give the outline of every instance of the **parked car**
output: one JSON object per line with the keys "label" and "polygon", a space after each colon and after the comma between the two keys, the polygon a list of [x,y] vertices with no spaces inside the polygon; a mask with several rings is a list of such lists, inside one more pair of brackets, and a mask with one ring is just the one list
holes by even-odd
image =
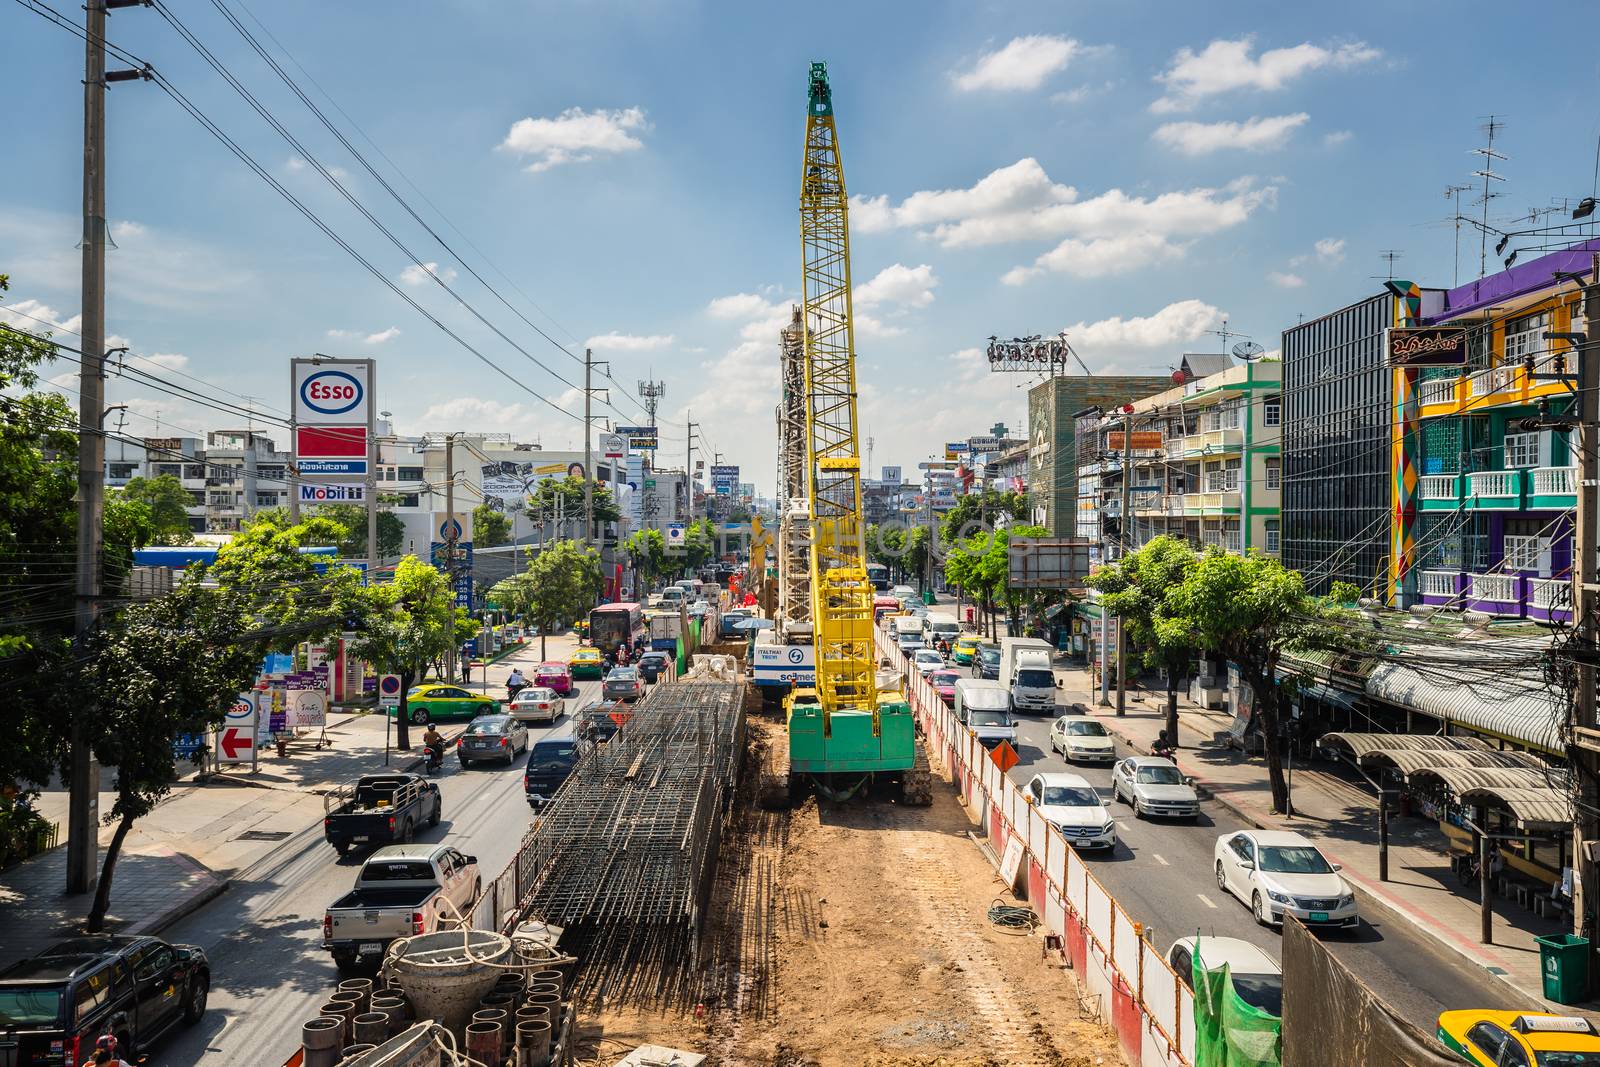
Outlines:
{"label": "parked car", "polygon": [[1176,940],[1169,949],[1166,960],[1186,986],[1193,990],[1193,966],[1197,954],[1204,970],[1214,970],[1227,964],[1236,993],[1247,1003],[1274,1016],[1282,1016],[1283,981],[1281,968],[1268,954],[1256,945],[1238,938],[1210,936],[1189,936]]}
{"label": "parked car", "polygon": [[981,639],[976,634],[963,634],[955,642],[952,649],[952,658],[954,663],[966,666],[972,665],[981,643]]}
{"label": "parked car", "polygon": [[520,723],[555,723],[564,712],[566,700],[551,687],[535,686],[521,690],[509,705],[509,714]]}
{"label": "parked car", "polygon": [[1155,816],[1197,818],[1199,814],[1199,800],[1193,785],[1169,759],[1151,756],[1133,756],[1117,763],[1112,774],[1113,800],[1124,800],[1134,808],[1136,817]]}
{"label": "parked car", "polygon": [[912,654],[912,667],[919,673],[925,675],[934,670],[944,668],[946,664],[943,656],[939,651],[929,648],[919,648]]}
{"label": "parked car", "polygon": [[1359,923],[1353,890],[1338,874],[1339,866],[1330,863],[1302,833],[1276,831],[1243,831],[1219,836],[1214,847],[1214,866],[1218,886],[1249,906],[1260,924],[1280,927],[1285,914],[1292,914],[1309,927],[1355,929]]}
{"label": "parked car", "polygon": [[637,665],[641,676],[647,683],[654,684],[669,670],[671,658],[665,651],[649,651],[642,654]]}
{"label": "parked car", "polygon": [[442,816],[442,798],[436,783],[419,775],[398,773],[364,775],[353,785],[324,796],[324,837],[341,856],[353,848],[410,842],[420,826],[436,827]]}
{"label": "parked car", "polygon": [[537,808],[553,797],[560,786],[571,773],[579,757],[579,744],[574,732],[569,727],[558,734],[547,735],[535,742],[530,751],[524,774],[525,796],[532,807]]}
{"label": "parked car", "polygon": [[1049,772],[1035,775],[1028,783],[1026,791],[1041,816],[1057,828],[1069,844],[1077,848],[1114,848],[1116,841],[1115,823],[1092,785],[1080,775],[1061,772]]}
{"label": "parked car", "polygon": [[90,935],[61,942],[0,972],[0,1063],[24,1065],[88,1064],[98,1038],[106,1033],[117,1037],[119,1055],[142,1062],[160,1037],[180,1025],[192,1025],[204,1017],[210,981],[210,963],[199,946],[175,944],[150,936]]}
{"label": "parked car", "polygon": [[978,650],[972,657],[972,677],[977,678],[991,678],[998,681],[1000,677],[1000,645],[979,645]]}
{"label": "parked car", "polygon": [[606,676],[602,684],[602,696],[606,699],[617,699],[631,703],[637,701],[643,694],[643,685],[638,668],[631,666],[620,666],[612,669]]}
{"label": "parked car", "polygon": [[1592,1021],[1584,1017],[1555,1015],[1551,1013],[1466,1009],[1442,1012],[1437,1021],[1437,1035],[1440,1041],[1466,1063],[1482,1066],[1529,1065],[1536,1067],[1587,1067],[1600,1062],[1600,1035]]}
{"label": "parked car", "polygon": [[[469,691],[456,686],[434,683],[413,686],[406,694],[407,716],[410,723],[421,724],[457,719],[470,719],[482,714],[491,713],[500,710],[499,701],[494,697]],[[392,715],[396,712],[392,708],[388,713]]]}
{"label": "parked car", "polygon": [[605,668],[603,655],[600,650],[591,646],[584,646],[578,648],[569,659],[568,664],[571,678],[585,677],[599,679],[603,676]]}
{"label": "parked car", "polygon": [[1114,742],[1101,723],[1094,719],[1080,715],[1060,716],[1052,725],[1049,738],[1051,748],[1059,752],[1068,762],[1110,762],[1115,759]]}
{"label": "parked car", "polygon": [[931,672],[928,677],[945,706],[953,707],[955,701],[956,683],[963,678],[960,672],[946,668]]}
{"label": "parked car", "polygon": [[507,766],[514,764],[518,754],[527,750],[529,743],[527,726],[510,714],[493,714],[479,717],[469,724],[457,743],[457,754],[463,769],[477,762],[500,762]]}
{"label": "parked car", "polygon": [[567,664],[560,661],[544,661],[535,669],[532,686],[549,688],[562,697],[570,696],[572,692],[572,674]]}
{"label": "parked car", "polygon": [[356,965],[361,959],[381,959],[390,943],[401,937],[432,932],[444,923],[469,914],[482,888],[476,858],[445,844],[412,844],[379,849],[364,863],[352,889],[328,907],[323,922],[323,943],[341,972]]}
{"label": "parked car", "polygon": [[719,638],[723,640],[737,638],[743,636],[743,632],[738,628],[738,624],[751,617],[753,613],[750,609],[734,608],[723,613],[720,617],[718,625]]}

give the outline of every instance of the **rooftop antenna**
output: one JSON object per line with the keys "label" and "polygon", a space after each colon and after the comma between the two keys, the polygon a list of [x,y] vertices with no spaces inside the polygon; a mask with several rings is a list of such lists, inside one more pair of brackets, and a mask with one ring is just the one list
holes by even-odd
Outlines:
{"label": "rooftop antenna", "polygon": [[1453,221],[1455,230],[1454,243],[1454,275],[1453,286],[1459,286],[1459,242],[1461,226],[1463,219],[1460,209],[1460,194],[1471,190],[1472,186],[1450,184],[1445,191],[1445,198],[1454,201]]}
{"label": "rooftop antenna", "polygon": [[638,382],[638,393],[643,399],[651,427],[656,427],[656,415],[660,398],[665,394],[665,385],[663,381],[643,380]]}
{"label": "rooftop antenna", "polygon": [[1248,339],[1249,335],[1243,334],[1242,332],[1232,331],[1228,328],[1228,320],[1226,316],[1222,321],[1220,329],[1208,330],[1206,332],[1220,337],[1222,349],[1225,355],[1228,349],[1228,341],[1229,337]]}
{"label": "rooftop antenna", "polygon": [[[1382,280],[1392,281],[1394,277],[1394,264],[1397,259],[1403,258],[1404,254],[1402,250],[1390,249],[1384,249],[1379,252],[1379,258],[1385,259],[1387,267],[1387,272],[1386,277]],[[1378,276],[1371,276],[1375,278]]]}
{"label": "rooftop antenna", "polygon": [[1493,146],[1497,133],[1504,128],[1504,123],[1499,122],[1492,113],[1480,128],[1486,134],[1486,145],[1482,148],[1473,149],[1472,152],[1485,158],[1482,168],[1471,173],[1483,180],[1483,191],[1477,203],[1482,206],[1482,217],[1480,231],[1480,278],[1486,274],[1488,219],[1490,202],[1503,194],[1492,192],[1492,182],[1505,182],[1505,178],[1492,170],[1495,160],[1508,160],[1505,154],[1494,151]]}

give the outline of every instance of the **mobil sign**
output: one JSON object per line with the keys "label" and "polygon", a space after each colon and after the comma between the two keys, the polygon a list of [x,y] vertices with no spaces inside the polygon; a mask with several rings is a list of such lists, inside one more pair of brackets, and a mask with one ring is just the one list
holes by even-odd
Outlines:
{"label": "mobil sign", "polygon": [[295,421],[301,425],[364,425],[368,423],[369,389],[372,375],[370,361],[325,361],[295,360],[293,386],[293,412]]}

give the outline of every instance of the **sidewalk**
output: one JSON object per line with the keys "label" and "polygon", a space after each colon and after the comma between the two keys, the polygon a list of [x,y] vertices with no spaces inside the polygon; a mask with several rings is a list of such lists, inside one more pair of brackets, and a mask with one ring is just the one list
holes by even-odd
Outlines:
{"label": "sidewalk", "polygon": [[[320,827],[324,794],[366,773],[384,771],[386,716],[368,712],[330,717],[326,733],[333,746],[317,750],[313,738],[294,741],[286,758],[264,749],[257,773],[243,763],[201,782],[190,776],[180,781],[151,814],[136,823],[125,840],[115,873],[106,929],[119,933],[156,933],[225,892],[232,878],[297,835]],[[64,897],[66,849],[59,847],[0,872],[0,968],[80,931],[93,896]],[[487,691],[503,695],[505,678],[516,665],[526,672],[539,661],[537,638],[489,667]],[[388,769],[396,772],[420,768],[420,731],[413,731],[411,752],[391,751]],[[65,793],[57,788],[40,796],[40,812],[65,824]],[[552,636],[548,648],[551,658],[565,658],[576,642]],[[101,850],[111,840],[114,826],[100,827]],[[101,814],[109,811],[115,794],[101,793]],[[473,690],[483,690],[481,666],[474,669]],[[114,770],[104,770],[102,784],[112,784]]]}
{"label": "sidewalk", "polygon": [[[1543,1001],[1539,950],[1534,936],[1571,931],[1560,923],[1539,917],[1508,900],[1496,899],[1493,914],[1493,945],[1479,944],[1480,914],[1476,898],[1467,896],[1449,865],[1449,857],[1436,823],[1423,818],[1390,816],[1389,881],[1378,879],[1377,801],[1366,787],[1323,769],[1294,768],[1291,785],[1295,816],[1274,816],[1264,760],[1227,747],[1224,742],[1232,714],[1201,709],[1179,696],[1180,746],[1176,761],[1183,773],[1194,778],[1219,804],[1259,829],[1298,831],[1311,838],[1367,900],[1419,928],[1470,961],[1507,982],[1546,1010],[1571,1013],[1574,1009]],[[1082,705],[1120,739],[1145,753],[1165,723],[1165,691],[1128,690],[1127,716],[1118,718],[1113,707],[1099,707],[1086,670],[1056,668],[1064,684],[1064,699]]]}

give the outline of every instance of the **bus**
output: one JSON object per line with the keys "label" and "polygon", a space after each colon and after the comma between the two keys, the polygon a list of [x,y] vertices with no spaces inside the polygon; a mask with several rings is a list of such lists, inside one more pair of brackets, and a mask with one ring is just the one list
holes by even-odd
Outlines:
{"label": "bus", "polygon": [[887,592],[890,588],[889,570],[886,565],[879,563],[868,563],[866,567],[867,576],[874,590],[880,592]]}
{"label": "bus", "polygon": [[589,641],[592,646],[606,652],[613,652],[625,645],[631,649],[646,639],[643,611],[639,603],[630,602],[601,605],[591,610],[589,617]]}

